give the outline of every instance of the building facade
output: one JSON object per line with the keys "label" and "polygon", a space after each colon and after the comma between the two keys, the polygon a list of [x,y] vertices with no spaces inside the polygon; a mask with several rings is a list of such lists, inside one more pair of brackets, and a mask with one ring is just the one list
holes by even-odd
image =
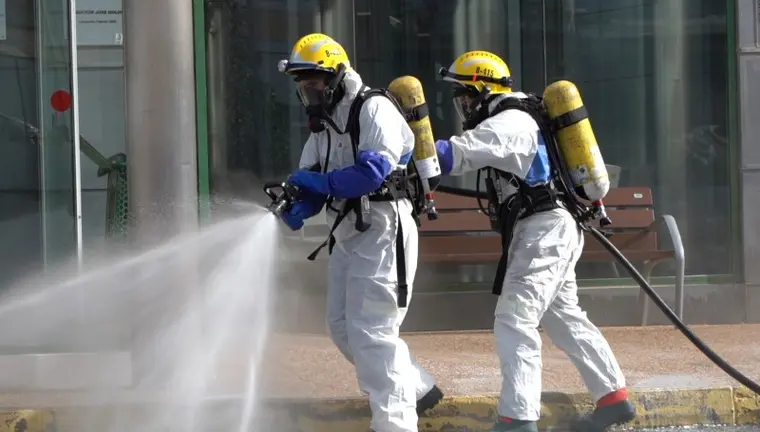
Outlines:
{"label": "building facade", "polygon": [[[109,240],[107,175],[98,177],[98,156],[86,151],[89,144],[106,157],[126,154],[130,204],[132,212],[168,198],[192,204],[161,213],[174,222],[193,225],[208,217],[208,197],[249,196],[252,182],[284,178],[295,167],[309,130],[292,81],[277,71],[277,61],[287,56],[296,38],[312,32],[326,32],[344,45],[367,85],[384,86],[399,75],[416,75],[425,87],[435,135],[445,138],[459,131],[448,88],[439,81],[435,72],[469,49],[485,49],[501,55],[509,64],[518,89],[537,93],[556,79],[568,79],[579,85],[606,162],[620,168],[618,187],[637,186],[652,188],[655,212],[676,218],[686,250],[686,321],[734,322],[759,319],[760,271],[757,267],[760,211],[759,138],[760,90],[760,5],[751,0],[507,0],[216,0],[185,2],[133,2],[129,0],[0,0],[0,67],[4,97],[0,99],[0,165],[0,286],[75,254],[83,258]],[[453,329],[491,326],[493,302],[489,289],[494,267],[463,265],[421,266],[408,329]],[[581,264],[578,268],[583,303],[602,324],[635,323],[637,288],[609,265]],[[675,266],[667,262],[657,267],[655,278],[665,298],[672,300]],[[293,295],[319,305],[325,285]],[[474,175],[446,180],[461,187],[474,187]],[[465,306],[474,312],[465,318],[449,319]]]}

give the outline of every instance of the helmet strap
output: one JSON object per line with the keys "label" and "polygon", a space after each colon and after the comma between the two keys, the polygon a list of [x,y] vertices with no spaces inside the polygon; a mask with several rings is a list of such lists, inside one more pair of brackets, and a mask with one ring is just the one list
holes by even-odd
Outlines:
{"label": "helmet strap", "polygon": [[324,91],[324,107],[326,112],[330,114],[345,95],[345,86],[343,82],[346,74],[346,68],[344,64],[340,63],[336,72],[332,79],[328,82]]}

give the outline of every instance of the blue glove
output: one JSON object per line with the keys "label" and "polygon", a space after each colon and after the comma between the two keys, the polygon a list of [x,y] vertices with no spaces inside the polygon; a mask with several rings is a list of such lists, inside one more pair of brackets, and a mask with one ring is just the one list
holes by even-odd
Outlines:
{"label": "blue glove", "polygon": [[443,175],[449,175],[453,168],[454,161],[453,148],[449,140],[437,140],[435,143],[436,150],[439,158],[439,162]]}
{"label": "blue glove", "polygon": [[292,213],[292,210],[301,203],[296,202],[290,209],[286,211],[281,214],[281,218],[290,229],[294,231],[297,231],[303,227],[304,223],[304,219],[300,217],[297,213]]}
{"label": "blue glove", "polygon": [[308,219],[319,213],[324,205],[327,196],[323,196],[304,191],[301,195],[299,200],[294,203],[287,211],[283,212],[282,217],[283,220],[292,230],[297,231],[304,225],[304,220]]}
{"label": "blue glove", "polygon": [[377,152],[359,152],[355,165],[323,174],[305,170],[299,170],[289,177],[288,182],[308,191],[321,195],[330,195],[339,199],[356,198],[374,191],[380,187],[385,179],[391,172],[391,163]]}

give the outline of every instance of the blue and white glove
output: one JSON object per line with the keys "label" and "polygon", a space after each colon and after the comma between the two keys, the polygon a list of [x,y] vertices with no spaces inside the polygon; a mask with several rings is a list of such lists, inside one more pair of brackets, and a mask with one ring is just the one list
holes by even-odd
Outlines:
{"label": "blue and white glove", "polygon": [[453,169],[454,159],[453,148],[449,140],[437,140],[435,143],[436,150],[438,155],[439,162],[441,169],[443,175],[449,175]]}
{"label": "blue and white glove", "polygon": [[303,191],[299,200],[294,203],[289,209],[282,214],[282,219],[294,232],[302,228],[305,220],[317,215],[325,204],[326,196],[312,193],[307,191]]}
{"label": "blue and white glove", "polygon": [[324,174],[301,169],[288,177],[288,182],[301,188],[320,195],[329,195],[339,199],[345,199],[356,198],[376,190],[381,186],[386,177],[390,174],[391,164],[381,155],[376,152],[359,152],[355,165]]}

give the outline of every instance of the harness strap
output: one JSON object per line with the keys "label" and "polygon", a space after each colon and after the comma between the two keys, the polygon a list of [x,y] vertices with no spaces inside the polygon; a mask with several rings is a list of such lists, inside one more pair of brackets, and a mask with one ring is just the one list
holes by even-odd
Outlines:
{"label": "harness strap", "polygon": [[408,305],[408,288],[406,267],[404,241],[403,228],[397,204],[397,225],[396,247],[397,273],[397,282],[398,286],[397,299],[397,304],[399,308],[406,308]]}
{"label": "harness strap", "polygon": [[344,204],[343,208],[338,214],[335,219],[330,229],[327,237],[307,258],[308,260],[313,261],[316,259],[319,253],[324,247],[329,246],[328,251],[331,254],[334,247],[335,243],[334,233],[340,224],[345,218],[351,210],[348,199]]}
{"label": "harness strap", "polygon": [[498,205],[496,212],[497,230],[501,235],[502,253],[498,264],[492,289],[492,293],[496,295],[501,294],[507,271],[510,247],[517,222],[534,214],[553,210],[561,207],[557,202],[560,196],[551,184],[532,188],[516,177],[512,176],[512,180],[518,183],[518,192],[505,202]]}
{"label": "harness strap", "polygon": [[[502,238],[502,252],[498,265],[492,291],[496,296],[501,294],[507,271],[510,247],[517,222],[537,213],[549,211],[562,207],[558,202],[567,198],[554,187],[555,176],[546,186],[530,187],[522,180],[508,173],[493,169],[499,176],[508,176],[512,182],[516,184],[518,191],[511,199],[503,203],[490,206],[492,218],[492,224],[497,226]],[[547,138],[545,132],[548,126],[538,113],[542,100],[532,94],[532,98],[524,99],[506,98],[500,102],[491,114],[492,116],[510,109],[517,109],[527,113],[537,122],[545,139],[545,145],[549,146],[551,142]],[[563,117],[557,125],[566,125],[582,120],[585,114],[581,109]],[[493,190],[489,190],[489,201],[493,202],[495,194]]]}
{"label": "harness strap", "polygon": [[500,211],[506,214],[504,218],[502,236],[502,253],[498,264],[494,281],[492,288],[492,293],[496,295],[501,295],[507,271],[510,245],[513,238],[514,229],[518,221],[528,217],[537,213],[553,210],[560,207],[553,201],[545,201],[534,205],[532,210],[527,210],[522,214],[520,214],[519,206],[523,204],[523,198],[518,194],[513,201],[510,208],[505,211]]}

